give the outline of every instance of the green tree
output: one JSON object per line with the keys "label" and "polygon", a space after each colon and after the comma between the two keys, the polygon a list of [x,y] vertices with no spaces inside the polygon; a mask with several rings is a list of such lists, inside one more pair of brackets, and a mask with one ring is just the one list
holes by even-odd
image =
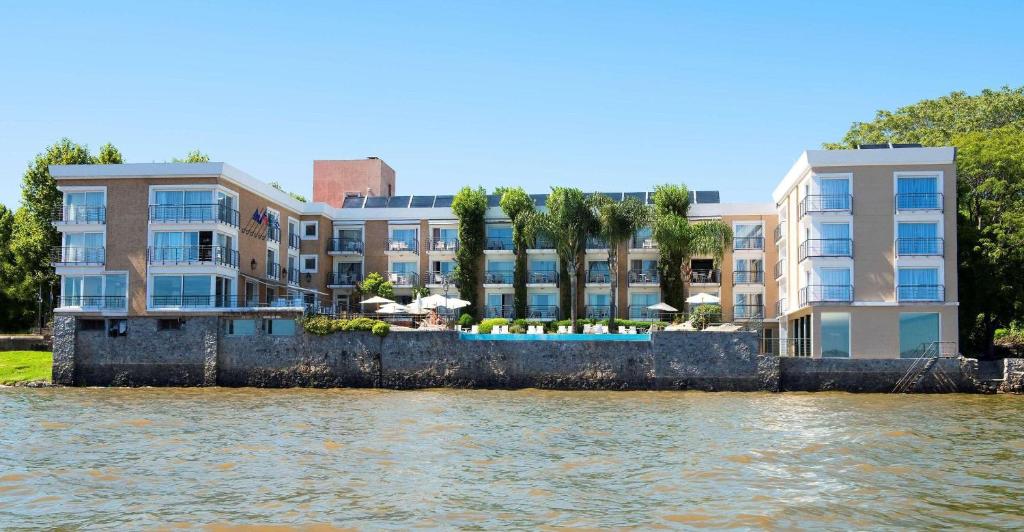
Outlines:
{"label": "green tree", "polygon": [[367,275],[359,286],[359,292],[364,295],[369,296],[377,296],[389,299],[394,298],[394,289],[393,284],[379,273],[372,272]]}
{"label": "green tree", "polygon": [[533,199],[520,187],[509,188],[499,188],[496,192],[500,197],[499,204],[505,215],[509,217],[512,225],[515,260],[514,278],[513,282],[514,290],[514,310],[516,319],[526,319],[527,305],[527,279],[528,271],[527,251],[532,239],[532,219],[536,211]]}
{"label": "green tree", "polygon": [[474,189],[468,186],[462,188],[453,199],[451,207],[459,222],[459,244],[456,254],[455,280],[462,298],[470,302],[470,306],[464,310],[476,319],[480,319],[477,288],[480,276],[479,267],[485,244],[486,234],[484,222],[487,206],[486,191],[482,188]]}
{"label": "green tree", "polygon": [[685,280],[690,271],[690,259],[695,255],[705,255],[712,256],[717,264],[721,262],[725,249],[732,243],[732,231],[729,225],[719,220],[710,220],[690,223],[688,219],[690,204],[689,191],[685,185],[659,185],[654,188],[653,236],[659,247],[659,262],[658,266],[661,283],[663,300],[669,305],[681,310],[685,308]]}
{"label": "green tree", "polygon": [[590,204],[583,192],[575,188],[553,187],[546,204],[547,209],[534,217],[535,230],[551,238],[560,261],[565,265],[570,279],[570,319],[575,329],[578,316],[578,306],[579,274],[583,269],[583,261],[587,237],[597,229],[597,222]]}
{"label": "green tree", "polygon": [[208,154],[202,152],[197,149],[194,149],[187,153],[184,158],[172,158],[171,162],[176,163],[203,163],[210,162],[210,158]]}
{"label": "green tree", "polygon": [[601,194],[594,194],[591,198],[595,217],[598,223],[596,234],[608,244],[608,264],[610,276],[609,317],[609,329],[614,330],[618,302],[617,298],[618,290],[618,249],[632,238],[635,233],[649,223],[649,208],[635,198],[627,198],[621,202],[617,202]]}
{"label": "green tree", "polygon": [[14,225],[14,213],[0,203],[0,331],[5,332],[19,331],[28,327],[32,316],[26,313],[25,304],[17,299],[11,292],[16,274],[11,251],[11,243]]}
{"label": "green tree", "polygon": [[306,203],[308,202],[305,196],[292,192],[285,190],[281,184],[277,181],[272,181],[268,184],[278,190],[287,194],[294,199],[301,202]]}
{"label": "green tree", "polygon": [[123,157],[120,151],[112,144],[108,142],[101,147],[94,161],[97,164],[123,164]]}

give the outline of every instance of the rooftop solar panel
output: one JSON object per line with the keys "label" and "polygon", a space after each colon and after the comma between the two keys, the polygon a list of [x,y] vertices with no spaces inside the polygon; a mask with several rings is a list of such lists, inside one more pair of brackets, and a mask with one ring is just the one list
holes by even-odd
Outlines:
{"label": "rooftop solar panel", "polygon": [[391,196],[386,207],[390,208],[405,208],[409,206],[410,196]]}
{"label": "rooftop solar panel", "polygon": [[606,192],[601,194],[617,202],[621,202],[623,198],[622,197],[622,193],[614,193]]}
{"label": "rooftop solar panel", "polygon": [[384,196],[370,196],[372,197],[367,197],[363,208],[383,208],[387,206],[389,197]]}
{"label": "rooftop solar panel", "polygon": [[720,203],[720,198],[719,191],[695,191],[696,199],[696,203]]}
{"label": "rooftop solar panel", "polygon": [[546,206],[547,194],[533,194],[529,196],[534,200],[535,206],[540,207]]}
{"label": "rooftop solar panel", "polygon": [[646,201],[646,193],[642,192],[628,192],[623,194],[623,200],[627,198],[632,198],[637,200],[643,203]]}
{"label": "rooftop solar panel", "polygon": [[487,197],[488,203],[488,207],[498,207],[500,204],[500,196],[496,195],[488,195]]}
{"label": "rooftop solar panel", "polygon": [[454,196],[452,195],[440,195],[435,197],[435,199],[433,207],[438,208],[447,208],[451,206]]}
{"label": "rooftop solar panel", "polygon": [[364,197],[358,196],[346,197],[343,203],[343,208],[361,208],[365,199]]}
{"label": "rooftop solar panel", "polygon": [[409,206],[415,208],[429,208],[433,206],[435,198],[434,196],[413,196],[411,202]]}

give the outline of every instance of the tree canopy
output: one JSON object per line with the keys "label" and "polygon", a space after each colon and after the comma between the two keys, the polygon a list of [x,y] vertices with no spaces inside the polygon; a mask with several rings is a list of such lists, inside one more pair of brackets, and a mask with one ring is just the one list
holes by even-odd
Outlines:
{"label": "tree canopy", "polygon": [[646,226],[649,222],[649,210],[646,205],[636,199],[631,197],[619,202],[613,200],[602,194],[595,194],[590,197],[596,223],[596,235],[607,243],[607,260],[610,276],[609,299],[609,325],[610,329],[615,329],[615,320],[618,304],[618,250],[619,246],[629,241],[638,230]]}
{"label": "tree canopy", "polygon": [[516,259],[515,263],[513,284],[514,288],[514,313],[516,319],[526,319],[527,305],[527,278],[528,272],[527,249],[531,241],[532,218],[536,211],[533,199],[520,187],[498,188],[495,193],[500,196],[499,204],[504,213],[511,220],[513,235],[513,245]]}
{"label": "tree canopy", "polygon": [[203,163],[210,162],[210,158],[208,154],[202,152],[197,149],[195,149],[188,152],[184,158],[172,158],[171,162],[178,163]]}
{"label": "tree canopy", "polygon": [[272,181],[268,184],[278,190],[287,194],[294,199],[301,202],[305,203],[309,202],[305,196],[292,192],[285,190],[281,184],[277,181]]}
{"label": "tree canopy", "polygon": [[568,269],[570,289],[570,317],[574,327],[578,317],[578,296],[579,274],[583,269],[583,260],[587,238],[597,230],[597,221],[590,203],[583,192],[577,188],[553,187],[546,203],[547,210],[534,217],[535,229],[551,238],[560,261]]}
{"label": "tree canopy", "polygon": [[455,281],[462,298],[470,302],[465,312],[476,318],[480,317],[478,301],[479,264],[485,245],[486,233],[484,220],[487,208],[487,200],[486,191],[481,187],[474,189],[468,186],[463,188],[454,196],[451,207],[458,220],[459,245],[456,251]]}

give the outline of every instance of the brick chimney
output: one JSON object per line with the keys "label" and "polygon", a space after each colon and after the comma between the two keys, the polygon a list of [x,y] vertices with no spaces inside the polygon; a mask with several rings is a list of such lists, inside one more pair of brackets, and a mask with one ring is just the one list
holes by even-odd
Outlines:
{"label": "brick chimney", "polygon": [[313,160],[313,201],[325,203],[335,207],[341,208],[346,197],[355,196],[391,196],[396,193],[395,188],[396,175],[394,170],[382,160],[376,157],[369,157],[365,159],[353,160]]}

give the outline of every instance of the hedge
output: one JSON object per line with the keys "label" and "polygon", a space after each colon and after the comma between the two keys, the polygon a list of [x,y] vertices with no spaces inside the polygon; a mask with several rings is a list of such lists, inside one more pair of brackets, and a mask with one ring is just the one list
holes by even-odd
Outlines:
{"label": "hedge", "polygon": [[331,319],[330,317],[321,315],[308,317],[303,320],[303,326],[304,330],[312,334],[323,336],[341,331],[363,331],[370,332],[377,336],[384,337],[389,333],[391,327],[387,323],[369,318],[363,317],[355,318],[350,320],[342,319]]}

